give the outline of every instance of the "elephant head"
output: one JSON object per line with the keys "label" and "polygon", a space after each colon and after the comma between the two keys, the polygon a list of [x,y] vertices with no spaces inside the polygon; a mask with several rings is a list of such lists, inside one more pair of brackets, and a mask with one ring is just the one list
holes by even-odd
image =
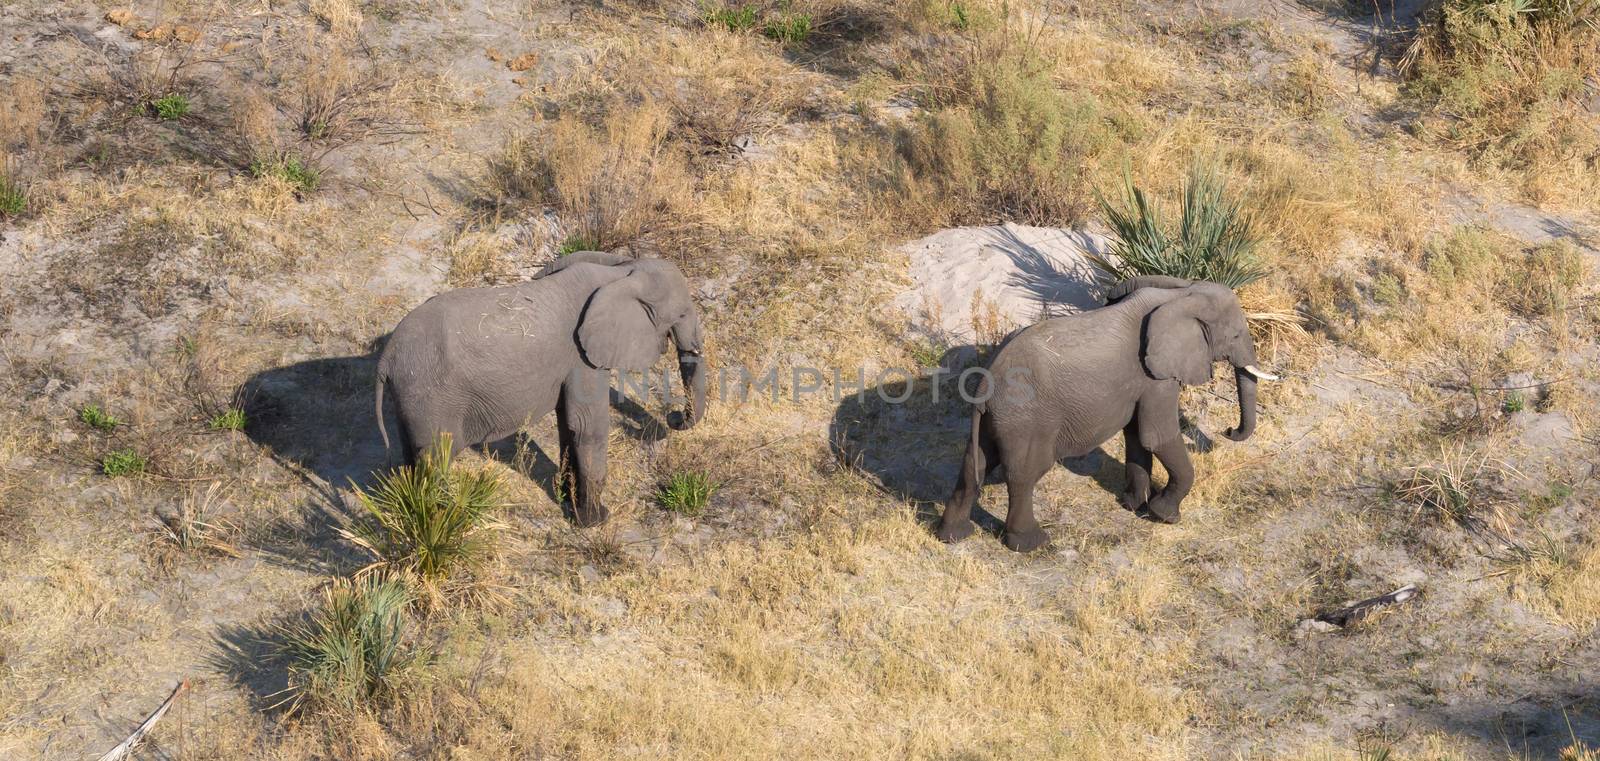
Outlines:
{"label": "elephant head", "polygon": [[577,339],[586,361],[594,367],[636,371],[648,370],[664,350],[669,336],[676,347],[681,377],[690,402],[683,422],[691,426],[703,416],[706,404],[706,368],[702,361],[703,337],[699,318],[687,281],[675,265],[663,259],[636,259],[598,252],[578,252],[562,257],[539,274],[543,277],[577,263],[601,264],[625,269],[627,274],[600,287],[590,296],[578,324]]}
{"label": "elephant head", "polygon": [[1158,306],[1145,319],[1142,360],[1149,375],[1158,379],[1175,379],[1186,385],[1198,385],[1211,379],[1213,362],[1226,361],[1234,368],[1240,411],[1239,425],[1224,432],[1231,440],[1242,441],[1253,435],[1256,422],[1257,380],[1278,380],[1274,376],[1258,369],[1252,340],[1244,314],[1233,291],[1225,286],[1210,282],[1192,282],[1175,278],[1136,278],[1114,287],[1108,297],[1108,303],[1115,303],[1142,287],[1154,287],[1182,291],[1180,295]]}

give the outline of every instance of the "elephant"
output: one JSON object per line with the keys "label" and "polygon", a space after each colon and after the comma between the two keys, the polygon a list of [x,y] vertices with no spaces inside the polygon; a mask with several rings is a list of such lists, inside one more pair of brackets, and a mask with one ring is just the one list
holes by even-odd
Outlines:
{"label": "elephant", "polygon": [[[1278,380],[1255,366],[1255,352],[1244,314],[1232,290],[1218,283],[1151,276],[1131,278],[1110,288],[1104,307],[1035,323],[1006,337],[992,358],[975,395],[968,443],[955,490],[947,501],[936,536],[950,544],[974,533],[970,512],[988,473],[1003,464],[1009,500],[1002,542],[1013,551],[1026,552],[1047,543],[1048,535],[1035,520],[1032,503],[1035,484],[1059,459],[1085,455],[1121,430],[1126,440],[1126,487],[1120,499],[1126,508],[1170,524],[1180,520],[1180,504],[1195,480],[1179,424],[1179,386],[1200,384],[1211,378],[1213,362],[1226,361],[1234,368],[1240,412],[1239,424],[1223,435],[1242,442],[1255,431],[1257,380]],[[1151,495],[1151,453],[1169,472],[1166,487]]]}
{"label": "elephant", "polygon": [[383,406],[386,387],[394,398],[406,463],[413,464],[439,434],[449,434],[452,450],[499,440],[554,410],[557,416],[561,469],[577,525],[585,527],[602,524],[610,514],[602,500],[610,419],[610,370],[646,371],[666,349],[669,333],[675,347],[684,389],[689,397],[682,427],[693,426],[705,413],[706,389],[702,327],[685,277],[673,263],[659,259],[635,259],[603,252],[584,251],[566,254],[521,284],[453,290],[432,297],[402,318],[382,350],[376,373],[376,413],[385,448],[390,447]]}

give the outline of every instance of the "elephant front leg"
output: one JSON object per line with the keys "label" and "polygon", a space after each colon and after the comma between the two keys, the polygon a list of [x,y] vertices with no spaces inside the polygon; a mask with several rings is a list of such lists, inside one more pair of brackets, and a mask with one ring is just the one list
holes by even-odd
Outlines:
{"label": "elephant front leg", "polygon": [[1194,471],[1186,448],[1181,437],[1176,437],[1155,450],[1155,455],[1161,462],[1168,474],[1168,481],[1165,487],[1145,505],[1149,514],[1165,523],[1174,524],[1180,520],[1180,504],[1192,487],[1194,480]]}
{"label": "elephant front leg", "polygon": [[610,513],[602,501],[603,490],[607,469],[607,444],[609,424],[609,397],[604,395],[586,394],[570,389],[563,396],[558,424],[563,450],[563,479],[569,490],[567,495],[573,507],[575,524],[581,527],[591,527],[606,522]]}
{"label": "elephant front leg", "polygon": [[1121,496],[1121,501],[1126,509],[1137,512],[1150,500],[1152,455],[1139,439],[1138,427],[1135,419],[1124,428],[1125,448],[1125,464],[1126,486]]}

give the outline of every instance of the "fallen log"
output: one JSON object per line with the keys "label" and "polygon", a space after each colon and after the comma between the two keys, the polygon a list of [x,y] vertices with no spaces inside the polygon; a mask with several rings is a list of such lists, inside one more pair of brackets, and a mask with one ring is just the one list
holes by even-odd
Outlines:
{"label": "fallen log", "polygon": [[1390,593],[1362,600],[1346,607],[1336,610],[1318,614],[1313,620],[1343,628],[1364,619],[1374,612],[1385,607],[1406,602],[1414,598],[1420,592],[1414,584],[1408,584]]}
{"label": "fallen log", "polygon": [[129,737],[110,751],[100,757],[98,761],[121,761],[129,756],[131,752],[145,737],[170,708],[176,700],[190,685],[186,678],[178,684],[166,700],[143,722],[139,725]]}

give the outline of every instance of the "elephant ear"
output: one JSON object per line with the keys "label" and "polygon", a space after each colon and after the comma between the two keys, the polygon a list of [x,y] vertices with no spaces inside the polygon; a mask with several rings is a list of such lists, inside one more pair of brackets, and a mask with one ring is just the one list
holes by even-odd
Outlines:
{"label": "elephant ear", "polygon": [[1198,312],[1205,307],[1200,295],[1186,295],[1171,300],[1152,311],[1146,319],[1144,342],[1144,365],[1151,376],[1160,379],[1176,379],[1184,385],[1198,385],[1210,380],[1212,372],[1212,355],[1204,326]]}
{"label": "elephant ear", "polygon": [[1108,306],[1114,304],[1128,297],[1141,288],[1164,288],[1168,289],[1185,288],[1192,284],[1190,280],[1166,276],[1139,276],[1122,281],[1111,288],[1106,295],[1104,303]]}
{"label": "elephant ear", "polygon": [[578,251],[561,256],[534,275],[532,279],[538,279],[552,275],[574,265],[586,263],[614,266],[620,264],[634,262],[632,258],[616,254],[594,251]]}
{"label": "elephant ear", "polygon": [[663,343],[647,306],[645,293],[650,284],[648,276],[636,271],[600,287],[592,295],[584,310],[577,332],[578,341],[587,361],[594,367],[640,371],[648,369],[662,353]]}

